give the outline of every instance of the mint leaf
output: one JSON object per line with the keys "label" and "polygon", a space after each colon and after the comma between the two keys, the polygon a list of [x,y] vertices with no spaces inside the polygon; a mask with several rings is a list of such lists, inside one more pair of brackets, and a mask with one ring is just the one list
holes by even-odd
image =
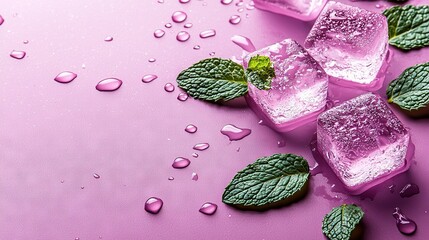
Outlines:
{"label": "mint leaf", "polygon": [[271,87],[271,82],[272,80],[275,76],[275,71],[273,67],[273,65],[269,57],[257,55],[251,58],[248,64],[248,69],[247,67],[246,74],[249,82],[250,82],[259,89],[262,90],[269,90]]}
{"label": "mint leaf", "polygon": [[360,222],[364,215],[364,213],[361,208],[353,204],[349,205],[344,204],[340,206],[332,209],[331,212],[324,217],[322,228],[323,233],[331,240],[346,240],[350,239],[351,233],[355,229],[356,225]]}
{"label": "mint leaf", "polygon": [[271,156],[258,159],[255,163],[249,165],[245,168],[237,173],[225,190],[222,197],[222,201],[227,204],[234,205],[240,207],[261,207],[276,203],[286,199],[292,197],[304,187],[309,177],[309,169],[307,161],[302,157],[291,154],[276,154]]}
{"label": "mint leaf", "polygon": [[227,101],[244,95],[248,92],[246,77],[242,66],[232,61],[218,58],[212,58],[203,60],[193,65],[179,74],[177,78],[178,85],[188,93],[192,97],[199,99],[216,102],[222,100]]}
{"label": "mint leaf", "polygon": [[388,87],[386,91],[389,103],[395,103],[401,108],[408,111],[417,110],[421,108],[427,107],[429,104],[429,62],[427,63],[421,64],[411,67],[407,69],[396,79],[391,82]]}
{"label": "mint leaf", "polygon": [[388,22],[389,42],[392,45],[404,50],[408,50],[416,48],[420,48],[425,46],[429,46],[429,6],[416,6],[409,5],[402,7],[400,6],[396,6],[389,9],[385,10],[383,14],[387,17]]}

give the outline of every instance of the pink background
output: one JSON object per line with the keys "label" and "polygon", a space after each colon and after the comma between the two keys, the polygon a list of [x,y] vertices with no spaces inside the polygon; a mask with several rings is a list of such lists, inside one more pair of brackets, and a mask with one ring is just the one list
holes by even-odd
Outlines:
{"label": "pink background", "polygon": [[[407,239],[397,231],[392,213],[395,206],[401,207],[406,215],[415,220],[420,228],[410,239],[429,239],[429,187],[428,182],[429,160],[428,119],[413,120],[396,111],[405,125],[411,128],[412,138],[416,146],[415,162],[409,171],[375,188],[370,198],[350,197],[344,194],[332,192],[326,177],[321,174],[312,177],[310,191],[305,199],[288,207],[262,212],[243,212],[221,204],[223,190],[235,173],[259,157],[281,152],[291,152],[304,156],[314,166],[309,144],[315,129],[314,124],[287,134],[279,134],[258,123],[258,118],[247,108],[214,105],[191,99],[183,103],[176,99],[179,89],[170,94],[163,90],[164,83],[173,82],[180,71],[216,51],[216,56],[226,58],[242,53],[229,39],[233,34],[248,36],[258,48],[292,37],[302,43],[312,24],[255,9],[238,13],[235,4],[224,6],[218,0],[192,1],[183,5],[176,0],[167,0],[162,4],[154,0],[91,0],[60,1],[56,0],[0,0],[0,13],[5,19],[0,31],[0,239],[105,239],[324,239],[321,229],[322,218],[332,208],[344,202],[359,204],[365,211],[366,239]],[[396,78],[406,67],[429,61],[429,48],[405,53],[392,48],[394,56],[387,77],[387,82]],[[184,30],[183,25],[174,23],[171,29],[163,28],[175,10],[183,10],[188,13],[188,22],[193,23],[190,40],[182,44],[174,39],[177,32]],[[219,132],[226,123],[253,129],[252,134],[241,141],[231,142]],[[97,82],[110,76],[125,81],[117,92],[99,92],[94,89]],[[144,203],[151,195],[164,199],[164,207],[157,216],[144,212]],[[419,184],[421,193],[408,199],[399,198],[398,191],[409,182]],[[61,71],[73,71],[79,76],[69,84],[56,83],[53,79]],[[206,200],[220,205],[215,215],[207,216],[197,211]],[[188,168],[180,170],[171,168],[172,161],[179,156],[188,157],[193,161]],[[191,158],[193,144],[210,142],[210,149],[199,153],[199,158]],[[348,3],[381,12],[376,4],[391,5],[381,1]],[[333,87],[341,92],[337,97],[344,100],[359,95],[357,91]],[[197,33],[212,28],[217,30],[217,36],[207,39],[200,39]],[[27,51],[27,56],[22,61],[8,57],[13,49]],[[157,74],[159,78],[148,84],[140,82],[144,74]],[[198,125],[198,133],[191,135],[183,130],[188,123]],[[230,16],[235,14],[242,16],[242,22],[234,26],[228,22]],[[166,35],[156,40],[152,33],[158,28],[166,29]],[[199,174],[199,181],[191,181],[192,171]],[[410,4],[424,4],[427,0],[410,0]],[[387,187],[396,183],[396,191],[392,195]],[[286,147],[278,148],[277,141],[285,139]],[[115,38],[111,43],[102,41],[108,36]],[[379,93],[384,96],[386,83]],[[156,62],[149,63],[148,58],[156,58]],[[102,177],[95,180],[93,173]],[[201,50],[192,50],[198,44]],[[166,180],[174,175],[175,181]]]}

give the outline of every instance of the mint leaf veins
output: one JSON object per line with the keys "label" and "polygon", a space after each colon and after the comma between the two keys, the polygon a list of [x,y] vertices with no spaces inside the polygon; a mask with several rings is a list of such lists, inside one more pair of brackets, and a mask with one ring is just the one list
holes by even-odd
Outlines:
{"label": "mint leaf veins", "polygon": [[272,63],[269,57],[257,55],[251,58],[248,64],[248,69],[247,67],[246,74],[249,82],[250,82],[259,89],[264,90],[269,90],[271,87],[271,82],[272,80],[275,76],[275,71],[272,65]]}
{"label": "mint leaf veins", "polygon": [[330,213],[325,216],[323,221],[322,228],[323,233],[331,240],[349,240],[351,236],[353,231],[364,216],[364,213],[361,208],[353,204],[350,205],[344,204],[340,206],[332,209]]}

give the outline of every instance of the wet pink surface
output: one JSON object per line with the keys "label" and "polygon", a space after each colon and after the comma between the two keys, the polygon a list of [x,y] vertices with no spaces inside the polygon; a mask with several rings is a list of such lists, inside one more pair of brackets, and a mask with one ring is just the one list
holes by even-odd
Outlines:
{"label": "wet pink surface", "polygon": [[[429,239],[429,209],[428,160],[429,150],[427,133],[429,119],[413,120],[394,110],[411,132],[416,147],[415,162],[409,171],[375,188],[363,197],[353,197],[330,190],[333,181],[320,174],[311,178],[309,195],[304,199],[290,206],[261,213],[239,211],[221,203],[223,190],[235,173],[259,157],[281,152],[290,152],[305,156],[314,165],[309,144],[315,131],[315,123],[286,134],[279,134],[258,123],[259,119],[246,107],[213,105],[190,98],[185,102],[177,101],[180,88],[171,93],[164,91],[166,82],[173,82],[180,71],[215,51],[217,57],[239,56],[242,52],[229,38],[237,33],[251,38],[258,49],[286,38],[293,38],[302,43],[312,24],[255,9],[238,12],[235,3],[225,6],[216,0],[192,1],[181,5],[178,0],[166,0],[161,4],[156,0],[134,1],[112,1],[0,0],[0,14],[5,20],[0,29],[0,239],[112,239],[324,239],[321,229],[322,217],[338,204],[355,202],[365,210],[366,239]],[[386,81],[394,80],[406,67],[429,61],[429,48],[405,53],[392,48],[393,58]],[[400,207],[406,216],[415,221],[419,227],[415,235],[407,238],[399,233],[392,215],[395,207]],[[239,141],[230,142],[220,131],[227,123],[252,129],[252,134]],[[94,86],[104,78],[117,78],[123,81],[121,88],[113,92],[98,92]],[[145,200],[153,196],[161,198],[165,203],[159,214],[153,215],[144,211]],[[420,186],[420,193],[409,198],[401,198],[398,191],[409,182]],[[346,100],[362,92],[332,86],[336,99]],[[61,71],[71,71],[79,76],[72,82],[64,85],[53,80]],[[199,209],[204,202],[212,202],[218,205],[217,211],[212,217],[200,213]],[[186,169],[173,169],[170,164],[179,156],[190,158],[192,162]],[[376,4],[391,5],[381,1],[349,2],[354,5],[377,11]],[[178,10],[186,11],[188,18],[184,23],[172,23],[171,14]],[[194,144],[208,142],[211,148],[198,153],[198,158],[192,158]],[[8,56],[13,49],[27,51],[26,57],[20,61]],[[178,42],[175,37],[179,31],[188,31],[192,37],[186,42]],[[215,28],[216,36],[205,39],[199,38],[199,32]],[[140,79],[147,74],[156,74],[159,78],[145,85]],[[195,134],[186,133],[183,128],[192,123],[199,128]],[[242,19],[238,25],[229,24],[229,17],[237,13]],[[167,33],[159,40],[153,36],[155,29],[164,29]],[[191,181],[192,172],[198,172],[199,181]],[[283,139],[286,146],[278,149],[277,142]],[[193,22],[193,28],[185,29],[183,24]],[[425,0],[412,0],[408,3],[423,4]],[[397,185],[393,194],[388,190],[391,184]],[[378,93],[384,96],[387,82]],[[103,40],[110,36],[114,38],[110,43]],[[171,21],[172,29],[163,27]],[[202,46],[199,50],[192,49],[196,45]]]}

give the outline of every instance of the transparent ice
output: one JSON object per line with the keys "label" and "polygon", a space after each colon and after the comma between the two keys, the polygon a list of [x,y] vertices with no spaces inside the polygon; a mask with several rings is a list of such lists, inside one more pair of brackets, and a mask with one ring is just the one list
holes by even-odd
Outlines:
{"label": "transparent ice", "polygon": [[301,20],[308,21],[315,19],[318,15],[322,9],[327,0],[254,0],[255,5],[257,8],[277,13],[293,17]]}

